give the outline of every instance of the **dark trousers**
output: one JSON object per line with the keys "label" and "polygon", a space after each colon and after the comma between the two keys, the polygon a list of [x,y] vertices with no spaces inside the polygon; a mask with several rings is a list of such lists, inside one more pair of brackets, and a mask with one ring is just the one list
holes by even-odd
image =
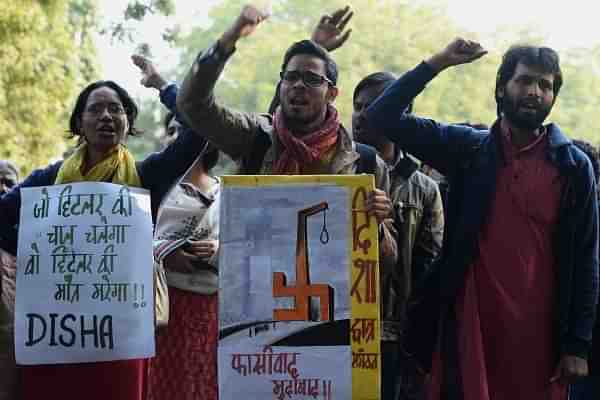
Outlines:
{"label": "dark trousers", "polygon": [[382,396],[382,400],[424,400],[424,374],[418,370],[416,361],[408,357],[401,351],[401,345],[397,342],[393,342],[381,341],[382,364],[381,379]]}
{"label": "dark trousers", "polygon": [[397,400],[400,369],[400,347],[398,342],[382,341],[381,344],[382,369],[381,374],[381,400]]}
{"label": "dark trousers", "polygon": [[596,400],[600,399],[600,376],[590,376],[570,386],[570,393],[569,400]]}

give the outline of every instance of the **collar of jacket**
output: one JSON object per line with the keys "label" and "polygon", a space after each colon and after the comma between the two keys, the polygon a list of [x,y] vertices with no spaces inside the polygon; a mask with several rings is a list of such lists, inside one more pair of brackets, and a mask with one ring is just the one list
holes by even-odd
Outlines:
{"label": "collar of jacket", "polygon": [[398,175],[407,180],[418,170],[420,166],[420,162],[409,154],[405,153],[401,151],[397,151],[396,160],[393,167],[392,172],[394,175]]}
{"label": "collar of jacket", "polygon": [[[328,172],[332,174],[338,174],[345,170],[356,162],[360,156],[354,149],[353,141],[347,131],[341,123],[338,132],[339,139],[336,146],[335,153],[332,159],[330,167]],[[271,147],[266,153],[263,160],[263,166],[265,170],[272,170],[276,157],[281,151],[281,143],[276,138],[271,127],[269,134],[271,141]]]}
{"label": "collar of jacket", "polygon": [[[548,137],[548,159],[558,167],[570,169],[576,167],[576,163],[571,152],[568,151],[568,147],[572,142],[562,131],[558,125],[553,123],[548,123],[545,127]],[[504,165],[505,163],[504,152],[502,148],[502,141],[499,139],[501,134],[500,129],[500,120],[497,120],[490,129],[491,139],[494,142],[499,154],[499,159]]]}

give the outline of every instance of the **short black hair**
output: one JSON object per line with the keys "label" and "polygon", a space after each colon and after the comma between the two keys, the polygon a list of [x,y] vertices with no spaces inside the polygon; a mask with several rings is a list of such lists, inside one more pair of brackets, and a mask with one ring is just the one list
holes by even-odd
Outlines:
{"label": "short black hair", "polygon": [[353,94],[353,100],[355,100],[358,95],[363,89],[374,86],[384,86],[385,89],[392,84],[396,79],[395,75],[389,72],[376,72],[367,76],[360,81],[355,88]]}
{"label": "short black hair", "polygon": [[142,132],[135,127],[135,123],[138,113],[138,108],[136,104],[125,89],[113,81],[107,80],[99,80],[89,85],[81,91],[78,97],[73,111],[70,117],[69,127],[69,131],[73,137],[77,136],[81,136],[80,128],[81,124],[81,118],[86,106],[90,94],[95,90],[102,87],[108,87],[116,92],[125,110],[129,124],[129,128],[126,134],[134,136],[140,135]]}
{"label": "short black hair", "polygon": [[[353,95],[353,102],[361,91],[369,87],[378,86],[382,86],[383,90],[387,89],[390,86],[396,81],[397,77],[393,73],[382,71],[370,74],[361,80],[357,85],[354,90]],[[413,105],[412,101],[405,112],[412,113]]]}
{"label": "short black hair", "polygon": [[498,95],[499,89],[505,87],[508,82],[514,75],[517,65],[521,63],[529,67],[539,68],[542,72],[554,75],[553,91],[555,100],[563,83],[562,72],[560,66],[560,59],[558,53],[554,50],[548,47],[540,47],[528,45],[516,45],[509,48],[503,56],[502,61],[497,73],[496,81],[495,96],[498,115],[502,112],[501,106],[502,102]]}
{"label": "short black hair", "polygon": [[326,77],[335,85],[337,84],[338,76],[338,68],[336,63],[325,48],[310,40],[301,40],[303,41],[296,42],[286,51],[281,69],[284,72],[289,62],[294,56],[302,54],[314,56],[324,61],[326,69]]}
{"label": "short black hair", "polygon": [[581,140],[573,140],[573,144],[576,146],[587,155],[591,162],[593,171],[597,182],[600,175],[600,168],[599,153],[597,149],[588,142]]}

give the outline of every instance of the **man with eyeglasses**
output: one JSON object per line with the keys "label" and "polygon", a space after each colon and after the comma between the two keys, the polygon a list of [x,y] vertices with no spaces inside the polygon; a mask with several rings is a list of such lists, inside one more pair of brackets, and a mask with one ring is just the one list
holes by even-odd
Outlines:
{"label": "man with eyeglasses", "polygon": [[[177,99],[177,108],[192,129],[203,135],[219,149],[239,163],[241,174],[264,174],[297,175],[374,173],[377,189],[370,194],[366,209],[376,217],[380,225],[380,262],[396,264],[396,244],[388,228],[392,207],[388,196],[389,180],[387,168],[383,160],[368,146],[358,147],[342,125],[337,111],[333,104],[338,92],[336,85],[338,76],[337,66],[326,50],[313,41],[305,40],[293,44],[285,54],[277,93],[279,104],[272,115],[234,111],[216,103],[213,93],[214,87],[228,60],[234,52],[238,40],[251,34],[267,15],[252,6],[246,6],[234,23],[213,46],[199,55],[183,83]],[[372,151],[373,171],[367,171],[365,158],[360,155]],[[338,40],[345,40],[342,35]]]}

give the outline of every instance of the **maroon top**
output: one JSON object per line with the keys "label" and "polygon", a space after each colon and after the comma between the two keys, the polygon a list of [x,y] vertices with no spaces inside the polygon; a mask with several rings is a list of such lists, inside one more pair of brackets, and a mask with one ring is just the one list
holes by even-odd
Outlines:
{"label": "maroon top", "polygon": [[[502,143],[505,163],[498,171],[496,189],[490,212],[478,240],[479,256],[467,273],[464,286],[459,293],[455,307],[457,317],[459,361],[465,400],[566,399],[566,387],[557,383],[550,385],[549,381],[559,361],[554,326],[557,289],[557,275],[553,240],[558,220],[560,201],[564,183],[557,168],[547,160],[547,136],[545,132],[524,148],[518,150],[511,142],[509,129],[502,123]],[[434,375],[441,371],[438,359],[434,368]],[[431,381],[440,382],[439,375]],[[435,396],[438,388],[430,393]]]}
{"label": "maroon top", "polygon": [[147,371],[147,359],[133,360],[76,364],[27,366],[20,368],[20,387],[22,400],[54,399],[67,400],[142,400],[146,399]]}

